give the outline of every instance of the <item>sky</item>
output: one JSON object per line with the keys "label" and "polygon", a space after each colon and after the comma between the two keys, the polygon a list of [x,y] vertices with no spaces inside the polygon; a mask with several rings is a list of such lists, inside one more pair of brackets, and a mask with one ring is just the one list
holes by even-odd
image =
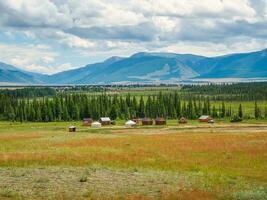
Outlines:
{"label": "sky", "polygon": [[112,56],[129,56],[137,52],[160,52],[189,53],[208,56],[214,56],[235,53],[261,50],[267,48],[267,0],[78,0],[0,0],[0,62],[4,62],[29,71],[47,74],[51,74],[84,66],[88,64],[102,61]]}

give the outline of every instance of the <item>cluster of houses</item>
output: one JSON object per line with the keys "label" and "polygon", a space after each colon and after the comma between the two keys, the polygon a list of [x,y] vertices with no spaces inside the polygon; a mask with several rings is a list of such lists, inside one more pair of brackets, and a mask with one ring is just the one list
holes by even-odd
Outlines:
{"label": "cluster of houses", "polygon": [[[154,119],[148,118],[141,118],[143,119],[138,118],[134,118],[130,120],[129,120],[125,123],[125,127],[128,128],[136,127],[138,125],[146,126],[153,125],[166,125],[167,123],[165,118],[157,118],[153,120]],[[112,120],[108,117],[103,117],[98,120],[100,121],[93,121],[93,119],[89,118],[84,118],[83,121],[83,126],[90,126],[93,128],[101,128],[102,126],[115,125],[116,125],[116,122]],[[207,115],[204,115],[199,118],[199,122],[210,123],[214,123],[214,122],[213,118]],[[183,117],[182,116],[179,120],[180,125],[181,124],[185,124],[188,122],[187,118]],[[74,126],[70,126],[69,128],[69,132],[74,132],[76,131],[76,127]]]}

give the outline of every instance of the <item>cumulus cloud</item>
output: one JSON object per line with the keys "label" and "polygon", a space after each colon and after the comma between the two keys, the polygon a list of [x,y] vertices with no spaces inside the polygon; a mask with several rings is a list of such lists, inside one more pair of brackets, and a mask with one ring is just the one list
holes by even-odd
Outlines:
{"label": "cumulus cloud", "polygon": [[[49,73],[49,69],[47,72],[47,67],[44,67],[48,64],[50,64],[54,62],[57,57],[57,53],[51,51],[46,48],[49,48],[43,45],[9,45],[0,43],[1,60],[5,62],[16,66],[23,70],[29,70],[33,72],[36,72]],[[33,66],[38,66],[37,68],[31,67]],[[43,65],[43,67],[40,66]]]}
{"label": "cumulus cloud", "polygon": [[[0,60],[7,60],[9,63],[27,67],[33,71],[40,71],[49,73],[58,71],[73,67],[75,63],[71,57],[68,66],[57,64],[63,51],[55,53],[50,51],[57,45],[86,57],[90,58],[96,57],[104,59],[108,56],[117,55],[127,55],[140,51],[171,51],[179,53],[195,53],[205,55],[219,55],[227,53],[256,50],[266,48],[267,32],[267,4],[266,0],[170,0],[96,0],[85,0],[81,1],[73,0],[0,0],[0,29],[11,41],[15,41],[20,34],[28,38],[29,42],[25,39],[25,48],[24,59],[18,58],[17,52],[21,44],[11,46],[8,52],[13,51],[13,56],[7,56],[1,49]],[[36,40],[44,45],[30,47],[29,44]],[[0,39],[1,45],[7,45],[4,40]],[[33,59],[33,55],[38,58]]]}
{"label": "cumulus cloud", "polygon": [[51,2],[53,1],[45,0],[10,0],[6,1],[2,0],[0,2],[0,17],[2,25],[7,26],[22,28],[33,27],[67,27],[72,25],[72,19],[66,13],[62,12],[56,5]]}
{"label": "cumulus cloud", "polygon": [[35,72],[41,72],[45,74],[53,74],[58,72],[70,70],[75,68],[70,64],[72,63],[63,63],[65,64],[57,65],[49,65],[33,64],[28,65],[24,68],[28,71]]}
{"label": "cumulus cloud", "polygon": [[153,40],[155,35],[154,34],[157,30],[153,23],[142,23],[144,24],[140,24],[133,26],[108,26],[96,27],[82,28],[78,28],[78,27],[66,30],[66,32],[76,35],[83,38],[96,39],[102,39],[129,40],[137,40],[142,41]]}

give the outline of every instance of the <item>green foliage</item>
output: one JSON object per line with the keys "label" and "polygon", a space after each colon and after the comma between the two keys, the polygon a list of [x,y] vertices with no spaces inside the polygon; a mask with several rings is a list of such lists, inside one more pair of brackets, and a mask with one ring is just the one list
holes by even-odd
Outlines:
{"label": "green foliage", "polygon": [[31,87],[27,88],[27,87],[25,88],[13,90],[4,89],[6,90],[0,90],[0,94],[3,94],[11,96],[15,98],[28,98],[39,97],[52,96],[56,94],[56,90],[52,88],[46,87]]}
{"label": "green foliage", "polygon": [[243,114],[242,105],[240,103],[238,111],[238,116],[241,120],[243,118]]}
{"label": "green foliage", "polygon": [[[4,91],[0,92],[0,119],[12,121],[59,121],[80,120],[84,118],[90,117],[97,120],[101,117],[108,116],[114,119],[129,119],[135,117],[151,117],[149,118],[164,117],[170,119],[175,119],[183,116],[189,119],[196,119],[201,115],[210,115],[216,118],[229,118],[233,117],[233,113],[237,113],[238,118],[256,117],[256,119],[267,118],[267,107],[260,104],[259,106],[256,100],[253,109],[253,104],[254,100],[250,102],[250,106],[246,104],[248,99],[266,100],[265,98],[264,87],[267,83],[252,83],[248,84],[220,85],[185,86],[179,90],[172,89],[167,92],[160,89],[156,92],[157,87],[153,88],[154,93],[146,95],[144,90],[143,93],[138,92],[124,93],[71,93],[57,89],[58,93],[55,94],[56,89],[38,88],[28,88],[16,90],[8,92]],[[107,87],[98,86],[104,90],[116,90],[111,86]],[[84,86],[88,89],[92,89],[98,91],[97,86],[91,87]],[[262,96],[255,95],[262,92]],[[143,89],[135,87],[134,89],[139,90]],[[83,86],[79,86],[79,91]],[[125,88],[121,86],[121,91]],[[44,97],[38,97],[44,95]]]}
{"label": "green foliage", "polygon": [[236,115],[235,115],[231,118],[231,122],[234,122],[232,123],[237,122],[241,122],[242,120],[242,118],[240,116]]}

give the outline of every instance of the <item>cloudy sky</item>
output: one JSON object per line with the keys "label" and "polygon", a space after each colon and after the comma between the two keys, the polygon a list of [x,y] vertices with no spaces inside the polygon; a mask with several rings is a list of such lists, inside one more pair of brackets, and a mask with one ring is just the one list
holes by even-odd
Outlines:
{"label": "cloudy sky", "polygon": [[191,53],[209,56],[220,55],[228,53],[252,51],[267,48],[267,0],[261,0],[131,0],[9,0],[0,0],[0,61],[14,65],[26,70],[50,74],[83,66],[87,64],[103,60],[111,56],[128,56],[139,51],[160,52]]}

